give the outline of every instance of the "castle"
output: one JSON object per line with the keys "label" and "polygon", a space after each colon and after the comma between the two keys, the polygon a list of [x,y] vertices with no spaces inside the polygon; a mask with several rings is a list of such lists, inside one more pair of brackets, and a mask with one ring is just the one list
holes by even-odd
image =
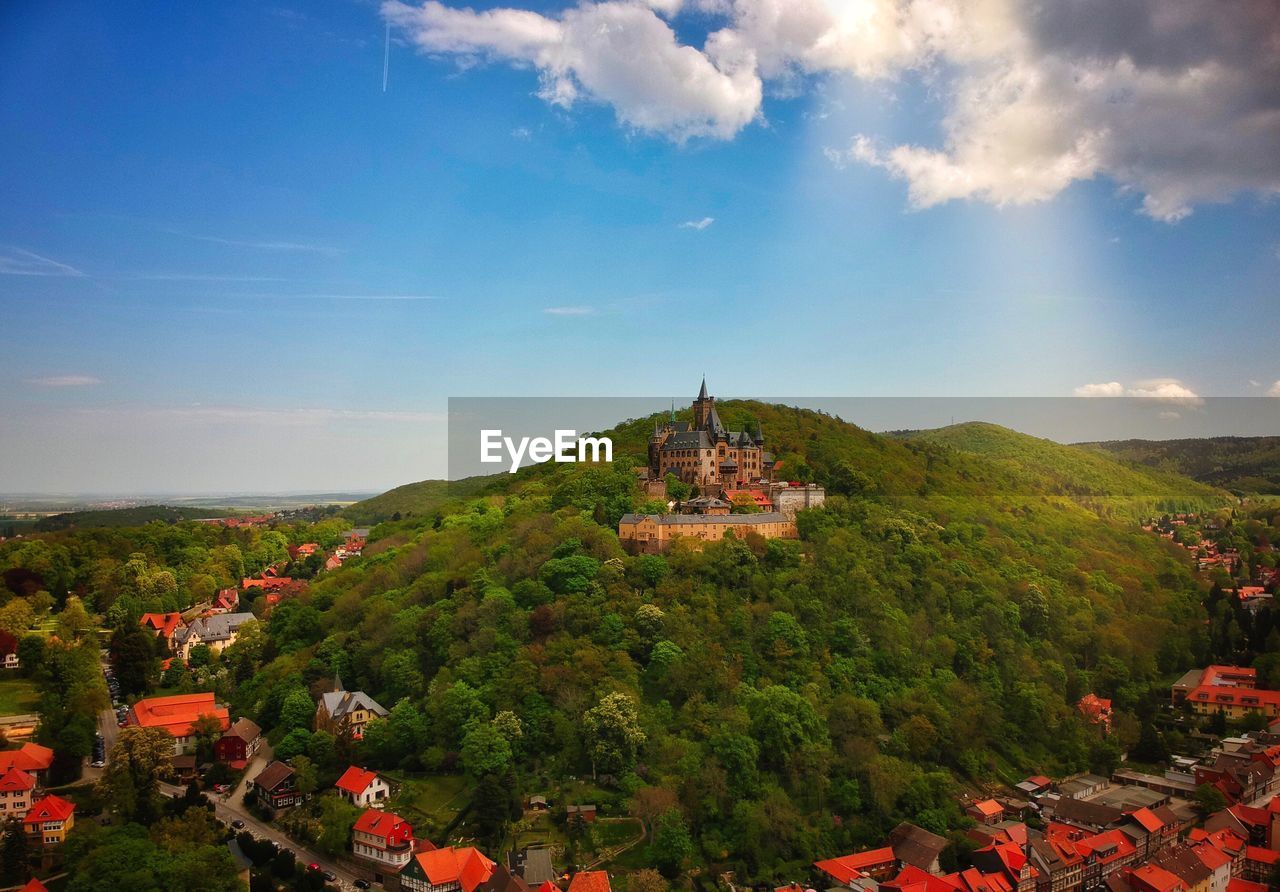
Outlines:
{"label": "castle", "polygon": [[724,489],[742,489],[759,483],[769,477],[774,465],[774,457],[763,449],[763,433],[758,422],[754,433],[728,430],[721,421],[713,397],[709,396],[704,378],[698,395],[692,405],[694,416],[692,423],[675,421],[674,416],[664,425],[656,425],[649,443],[649,468],[652,479],[663,479],[668,473],[704,492],[714,492]]}

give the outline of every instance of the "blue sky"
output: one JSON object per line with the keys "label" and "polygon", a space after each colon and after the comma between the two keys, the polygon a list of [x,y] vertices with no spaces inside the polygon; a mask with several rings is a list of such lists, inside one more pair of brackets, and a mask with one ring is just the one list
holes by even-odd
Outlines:
{"label": "blue sky", "polygon": [[[1183,195],[1179,170],[1105,161],[1042,198],[992,185],[956,198],[921,202],[922,181],[886,160],[893,145],[942,146],[958,102],[944,85],[951,58],[870,77],[857,65],[822,65],[799,55],[784,76],[760,71],[764,99],[745,125],[715,107],[701,118],[722,130],[689,136],[685,117],[637,124],[635,86],[508,50],[501,33],[460,48],[444,25],[362,3],[91,4],[15,2],[0,13],[0,308],[6,345],[0,356],[4,452],[0,491],[176,491],[377,488],[443,473],[443,415],[449,395],[692,395],[702,374],[720,395],[1069,395],[1084,384],[1177,386],[1202,395],[1263,395],[1277,378],[1275,310],[1280,269],[1280,217],[1270,172],[1245,159],[1225,195],[1187,185],[1187,208],[1155,218],[1143,194]],[[680,44],[698,47],[726,21],[709,8],[663,14]],[[545,97],[550,70],[579,92],[567,107]],[[516,4],[561,23],[565,3]],[[387,91],[382,86],[386,18],[394,22]],[[857,158],[849,146],[859,133],[882,147]]]}

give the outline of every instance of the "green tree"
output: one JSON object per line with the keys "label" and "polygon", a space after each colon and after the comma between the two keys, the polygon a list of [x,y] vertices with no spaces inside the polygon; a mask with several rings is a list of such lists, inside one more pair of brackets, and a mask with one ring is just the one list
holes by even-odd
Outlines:
{"label": "green tree", "polygon": [[139,726],[129,726],[122,729],[112,750],[107,768],[98,786],[99,795],[107,799],[124,820],[150,825],[158,814],[158,782],[170,776],[172,771],[173,738],[165,728],[150,728]]}
{"label": "green tree", "polygon": [[28,839],[21,820],[17,818],[10,818],[4,822],[3,835],[0,839],[0,880],[7,886],[14,886],[24,883],[30,875],[29,859],[30,855]]}
{"label": "green tree", "polygon": [[693,854],[694,846],[683,816],[679,809],[674,808],[665,812],[657,818],[650,848],[650,857],[664,876],[671,878],[678,876],[688,858]]}
{"label": "green tree", "polygon": [[478,722],[473,724],[464,736],[461,749],[461,757],[464,768],[475,778],[504,774],[510,769],[512,762],[512,753],[511,746],[493,722]]}
{"label": "green tree", "polygon": [[602,698],[596,706],[586,712],[583,717],[583,728],[592,765],[593,777],[599,771],[622,773],[628,770],[634,765],[639,748],[644,744],[647,738],[639,723],[637,707],[635,701],[625,693],[611,693]]}

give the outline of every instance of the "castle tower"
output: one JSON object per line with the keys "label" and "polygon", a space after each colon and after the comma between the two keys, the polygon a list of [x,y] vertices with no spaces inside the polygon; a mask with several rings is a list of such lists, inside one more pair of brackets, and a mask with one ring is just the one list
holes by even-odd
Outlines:
{"label": "castle tower", "polygon": [[705,428],[714,409],[714,399],[708,395],[706,383],[704,377],[697,397],[693,402],[692,407],[694,416],[693,425],[694,430]]}

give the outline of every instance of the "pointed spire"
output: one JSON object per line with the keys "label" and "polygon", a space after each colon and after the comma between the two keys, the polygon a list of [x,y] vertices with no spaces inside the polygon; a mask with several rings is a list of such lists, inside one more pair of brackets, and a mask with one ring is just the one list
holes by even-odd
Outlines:
{"label": "pointed spire", "polygon": [[340,675],[339,671],[335,668],[334,683],[334,690],[339,692],[344,691],[344,689]]}
{"label": "pointed spire", "polygon": [[674,407],[674,400],[672,400],[671,405],[669,418],[670,422],[674,424],[676,421],[676,413]]}
{"label": "pointed spire", "polygon": [[699,400],[704,400],[708,399],[708,393],[705,379],[705,375],[703,375],[700,391],[698,397]]}
{"label": "pointed spire", "polygon": [[754,439],[757,444],[762,444],[764,441],[761,424],[757,418],[756,429]]}

